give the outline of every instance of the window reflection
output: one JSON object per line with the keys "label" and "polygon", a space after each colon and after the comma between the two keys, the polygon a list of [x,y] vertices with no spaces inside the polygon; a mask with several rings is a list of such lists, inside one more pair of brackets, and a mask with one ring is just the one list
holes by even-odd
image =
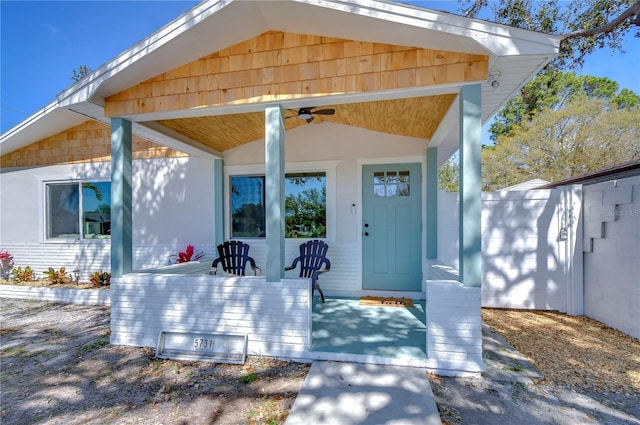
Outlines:
{"label": "window reflection", "polygon": [[384,172],[380,171],[381,172],[374,172],[373,179],[373,196],[378,197],[410,196],[410,171],[388,171]]}

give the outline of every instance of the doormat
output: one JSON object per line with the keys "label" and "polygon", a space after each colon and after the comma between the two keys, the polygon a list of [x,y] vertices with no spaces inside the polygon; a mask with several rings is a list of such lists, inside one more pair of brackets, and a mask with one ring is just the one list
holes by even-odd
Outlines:
{"label": "doormat", "polygon": [[365,296],[360,298],[359,305],[376,306],[387,306],[408,307],[412,307],[413,303],[411,299],[405,298],[385,297],[381,297]]}

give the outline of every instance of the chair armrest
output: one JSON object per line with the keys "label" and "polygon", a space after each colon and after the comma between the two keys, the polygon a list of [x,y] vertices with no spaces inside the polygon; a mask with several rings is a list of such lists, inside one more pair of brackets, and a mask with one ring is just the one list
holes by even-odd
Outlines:
{"label": "chair armrest", "polygon": [[218,263],[222,260],[220,258],[216,258],[212,263],[211,270],[210,268],[209,274],[212,275],[216,275],[217,273],[217,267]]}
{"label": "chair armrest", "polygon": [[251,267],[254,272],[254,275],[257,276],[259,271],[261,274],[261,268],[257,266],[255,260],[251,257],[247,257],[247,261],[248,260]]}
{"label": "chair armrest", "polygon": [[301,262],[300,257],[298,257],[294,259],[291,266],[285,267],[285,271],[287,271],[295,269],[297,266],[298,262]]}

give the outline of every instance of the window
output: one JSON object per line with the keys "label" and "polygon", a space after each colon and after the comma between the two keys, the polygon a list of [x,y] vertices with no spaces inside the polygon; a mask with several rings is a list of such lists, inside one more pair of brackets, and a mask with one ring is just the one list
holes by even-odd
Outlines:
{"label": "window", "polygon": [[60,183],[46,183],[46,239],[99,239],[110,238],[110,232],[111,182],[62,182]]}
{"label": "window", "polygon": [[[286,237],[293,238],[322,238],[326,237],[326,173],[312,172],[310,173],[293,173],[285,175],[285,229]],[[265,176],[234,176],[230,177],[231,191],[231,237],[265,237]]]}
{"label": "window", "polygon": [[378,172],[374,172],[374,180],[373,184],[374,196],[379,197],[387,197],[410,196],[410,175],[409,171],[382,171]]}

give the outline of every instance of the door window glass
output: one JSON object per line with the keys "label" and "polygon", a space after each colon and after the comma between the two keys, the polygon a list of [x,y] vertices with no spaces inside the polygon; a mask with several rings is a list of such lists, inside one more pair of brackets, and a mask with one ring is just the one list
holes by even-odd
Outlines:
{"label": "door window glass", "polygon": [[387,197],[410,196],[410,171],[379,171],[373,173],[373,196],[378,197]]}

